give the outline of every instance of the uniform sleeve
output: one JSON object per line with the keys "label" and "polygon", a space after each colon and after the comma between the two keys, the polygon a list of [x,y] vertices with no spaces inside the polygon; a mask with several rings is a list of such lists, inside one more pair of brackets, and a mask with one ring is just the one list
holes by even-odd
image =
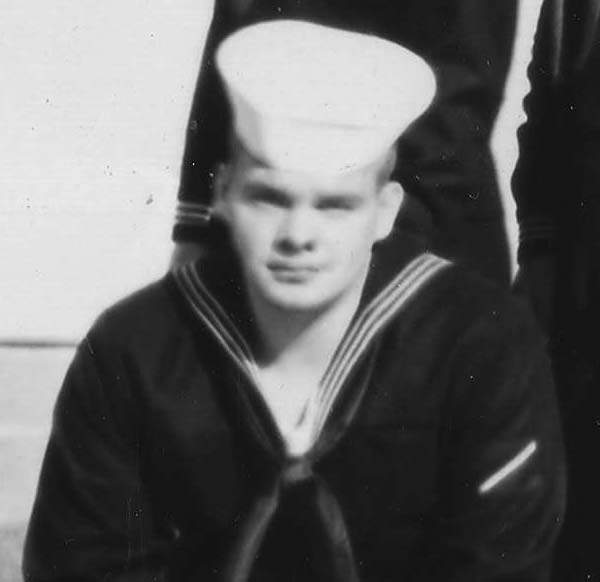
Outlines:
{"label": "uniform sleeve", "polygon": [[562,436],[548,358],[536,328],[525,313],[510,314],[499,309],[469,331],[456,349],[452,364],[454,371],[453,390],[448,394],[446,423],[442,438],[444,464],[439,479],[441,494],[441,513],[432,560],[436,569],[427,580],[454,582],[473,580],[492,582],[547,582],[550,578],[553,546],[561,525],[565,500],[565,468]]}
{"label": "uniform sleeve", "polygon": [[[568,38],[575,38],[573,53],[569,58],[572,70],[566,89],[567,95],[565,140],[559,142],[560,136],[554,135],[554,141],[562,144],[560,151],[561,159],[570,161],[569,171],[563,173],[565,182],[569,185],[558,200],[560,217],[565,222],[560,234],[567,232],[588,251],[577,251],[585,256],[590,273],[596,269],[598,251],[600,247],[600,160],[600,5],[596,2],[584,2],[582,7],[573,2],[575,9],[570,9],[566,16],[567,24],[565,34]],[[594,291],[590,291],[593,301]]]}
{"label": "uniform sleeve", "polygon": [[[439,32],[437,38],[429,40],[422,53],[435,69],[438,83],[438,93],[432,106],[400,140],[396,174],[409,193],[415,197],[430,211],[435,232],[437,252],[455,258],[504,283],[508,283],[509,269],[499,190],[490,145],[491,132],[503,97],[506,78],[511,60],[515,28],[517,3],[513,0],[494,2],[490,0],[463,0],[456,2],[423,2],[423,16],[415,22],[417,30],[427,27],[421,23],[429,18],[431,29]],[[471,227],[474,238],[468,239]],[[493,253],[493,261],[486,259]]]}
{"label": "uniform sleeve", "polygon": [[524,101],[524,108],[527,118],[525,124],[518,129],[519,156],[512,179],[512,189],[517,208],[517,217],[519,225],[519,240],[518,257],[520,263],[534,256],[553,254],[556,249],[559,215],[565,209],[561,198],[571,195],[573,184],[568,180],[574,176],[569,166],[570,158],[567,145],[569,141],[569,125],[572,112],[567,94],[568,88],[563,72],[559,75],[559,62],[565,58],[563,0],[544,0],[537,27],[532,60],[527,71],[531,89]]}
{"label": "uniform sleeve", "polygon": [[213,17],[208,33],[192,104],[186,133],[184,154],[181,167],[178,200],[173,236],[174,242],[201,242],[205,240],[209,220],[215,166],[225,159],[229,133],[230,115],[228,101],[219,79],[214,60],[216,48],[222,39],[230,33],[233,27],[234,15],[230,14],[226,2],[216,0]]}
{"label": "uniform sleeve", "polygon": [[125,367],[118,357],[88,337],[80,346],[69,369],[55,406],[53,425],[43,464],[36,498],[26,540],[23,562],[24,579],[28,582],[92,582],[98,580],[119,582],[164,581],[170,537],[155,523],[146,498],[141,473],[141,445],[137,418]]}

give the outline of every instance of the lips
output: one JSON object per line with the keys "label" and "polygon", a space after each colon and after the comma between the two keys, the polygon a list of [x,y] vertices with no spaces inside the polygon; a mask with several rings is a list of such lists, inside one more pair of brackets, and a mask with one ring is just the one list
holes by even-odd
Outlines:
{"label": "lips", "polygon": [[314,276],[319,272],[320,268],[314,265],[302,265],[279,262],[274,262],[267,265],[269,269],[277,279],[293,282],[302,282]]}

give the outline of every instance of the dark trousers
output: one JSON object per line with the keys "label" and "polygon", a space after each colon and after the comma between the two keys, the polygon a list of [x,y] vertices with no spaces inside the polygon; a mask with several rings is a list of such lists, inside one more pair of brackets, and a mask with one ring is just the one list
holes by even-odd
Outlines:
{"label": "dark trousers", "polygon": [[559,274],[556,330],[553,335],[552,350],[565,436],[569,477],[567,508],[564,525],[555,551],[555,569],[553,582],[600,582],[600,269],[593,260],[597,253],[575,252],[574,244]]}

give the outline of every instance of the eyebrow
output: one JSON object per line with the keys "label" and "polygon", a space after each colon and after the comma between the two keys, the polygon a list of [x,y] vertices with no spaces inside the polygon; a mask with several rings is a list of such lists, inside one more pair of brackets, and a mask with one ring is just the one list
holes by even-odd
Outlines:
{"label": "eyebrow", "polygon": [[283,187],[278,184],[267,181],[260,178],[251,178],[245,182],[243,187],[245,191],[252,193],[253,192],[268,192],[277,193],[283,195],[287,195],[287,190]]}
{"label": "eyebrow", "polygon": [[293,198],[285,189],[273,184],[268,183],[261,180],[257,180],[255,181],[248,181],[244,186],[242,190],[243,196],[250,200],[264,197],[267,198],[278,201],[279,203],[290,204]]}
{"label": "eyebrow", "polygon": [[352,203],[357,203],[361,202],[363,198],[359,193],[348,191],[338,191],[334,192],[324,191],[317,192],[316,197],[319,202],[333,202],[342,201]]}
{"label": "eyebrow", "polygon": [[[275,180],[271,181],[268,168],[262,168],[254,172],[247,178],[243,188],[244,194],[251,196],[257,194],[266,194],[278,197],[284,200],[291,200],[295,197],[284,184],[281,184]],[[361,193],[348,190],[317,190],[314,195],[313,203],[317,205],[325,203],[341,203],[351,205],[359,205],[363,200]]]}

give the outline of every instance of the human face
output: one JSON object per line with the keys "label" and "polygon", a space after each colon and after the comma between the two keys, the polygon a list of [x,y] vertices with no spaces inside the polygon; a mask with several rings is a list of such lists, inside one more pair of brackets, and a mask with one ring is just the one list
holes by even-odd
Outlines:
{"label": "human face", "polygon": [[376,167],[346,173],[331,177],[269,168],[242,152],[237,155],[235,162],[224,171],[219,180],[217,210],[227,222],[239,257],[251,297],[286,311],[317,311],[325,309],[353,291],[360,291],[367,271],[374,242],[388,234],[400,202],[389,199],[400,196],[397,189],[392,193],[384,193],[378,184]]}

